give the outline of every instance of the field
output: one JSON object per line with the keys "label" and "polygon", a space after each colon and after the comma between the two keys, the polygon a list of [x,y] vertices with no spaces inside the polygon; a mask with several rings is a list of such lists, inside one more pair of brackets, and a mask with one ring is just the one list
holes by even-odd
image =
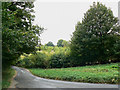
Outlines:
{"label": "field", "polygon": [[[31,73],[37,76],[44,77],[42,78],[47,78],[51,79],[60,80],[73,81],[80,82],[95,83],[104,83],[117,84],[118,82],[118,74],[119,76],[118,68],[118,64],[120,64],[120,63],[110,63],[112,64],[96,65],[90,66],[76,67],[68,68],[52,69],[43,69],[35,68],[29,69]],[[119,78],[120,80],[120,77]]]}

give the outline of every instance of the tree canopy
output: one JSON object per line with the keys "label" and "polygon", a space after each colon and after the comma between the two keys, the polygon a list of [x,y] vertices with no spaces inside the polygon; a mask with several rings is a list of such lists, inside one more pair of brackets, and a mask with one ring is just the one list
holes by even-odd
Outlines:
{"label": "tree canopy", "polygon": [[70,43],[69,41],[63,40],[62,45],[65,47],[69,47]]}
{"label": "tree canopy", "polygon": [[50,41],[45,45],[48,46],[54,46],[54,44]]}
{"label": "tree canopy", "polygon": [[82,22],[78,22],[76,26],[75,31],[73,34],[73,37],[71,39],[71,43],[70,47],[72,52],[71,54],[75,57],[77,58],[73,60],[78,60],[75,62],[80,62],[77,64],[82,64],[82,65],[86,63],[93,63],[100,62],[104,63],[109,60],[112,55],[114,54],[113,51],[114,44],[115,44],[117,39],[116,38],[115,34],[112,32],[115,32],[115,29],[113,29],[114,25],[118,22],[118,20],[115,16],[114,18],[113,12],[104,5],[98,2],[99,3],[93,3],[93,4],[88,11],[84,14],[84,19],[83,17]]}
{"label": "tree canopy", "polygon": [[34,21],[34,17],[36,17],[33,15],[34,11],[33,9],[34,5],[33,2],[3,2],[2,5],[2,54],[3,66],[6,65],[10,64],[18,58],[21,54],[25,53],[29,53],[34,51],[35,49],[35,47],[38,43],[39,37],[37,37],[41,34],[44,29],[45,28],[42,28],[37,25],[33,25],[32,22]]}
{"label": "tree canopy", "polygon": [[68,47],[70,43],[71,42],[61,39],[59,39],[57,43],[57,46],[60,47]]}
{"label": "tree canopy", "polygon": [[59,39],[61,40],[58,40],[57,45],[59,47],[63,47],[63,43],[62,45],[63,39]]}

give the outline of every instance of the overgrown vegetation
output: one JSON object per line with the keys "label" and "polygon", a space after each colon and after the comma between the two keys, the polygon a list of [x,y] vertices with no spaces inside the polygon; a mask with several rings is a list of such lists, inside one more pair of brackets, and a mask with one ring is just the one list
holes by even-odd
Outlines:
{"label": "overgrown vegetation", "polygon": [[7,67],[7,70],[2,71],[2,88],[8,88],[9,87],[11,83],[11,79],[12,79],[15,73],[15,70],[10,68],[8,69]]}
{"label": "overgrown vegetation", "polygon": [[[70,57],[69,59],[70,48],[66,47],[60,47],[54,46],[56,47],[48,46],[41,46],[41,51],[38,51],[36,53],[30,54],[25,54],[21,56],[18,60],[17,65],[20,66],[31,68],[35,67],[38,68],[54,68],[69,67],[70,65]],[[37,47],[38,49],[39,50],[39,47]]]}
{"label": "overgrown vegetation", "polygon": [[118,69],[118,63],[111,63],[113,64],[97,65],[91,66],[75,67],[68,68],[52,69],[43,69],[37,68],[37,69],[35,68],[29,69],[33,74],[41,77],[46,78],[58,80],[63,80],[72,81],[81,82],[96,83],[103,83],[118,84],[118,78],[120,79],[120,77],[118,77],[118,72],[119,74]]}

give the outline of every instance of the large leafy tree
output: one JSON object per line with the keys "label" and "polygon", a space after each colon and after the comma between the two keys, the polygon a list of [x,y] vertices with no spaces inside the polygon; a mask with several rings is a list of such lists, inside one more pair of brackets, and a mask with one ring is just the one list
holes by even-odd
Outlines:
{"label": "large leafy tree", "polygon": [[114,51],[113,49],[114,53],[113,57],[115,58],[112,58],[112,61],[115,62],[120,62],[120,24],[119,23],[117,24],[112,28],[115,30],[116,30],[116,32],[112,32],[115,34],[116,38],[117,39],[115,44],[114,45]]}
{"label": "large leafy tree", "polygon": [[116,38],[113,32],[115,32],[115,28],[114,30],[113,27],[118,21],[118,20],[115,16],[114,18],[113,12],[104,5],[98,2],[97,4],[95,3],[93,3],[93,7],[92,5],[89,10],[84,14],[84,17],[81,24],[79,21],[77,25],[76,24],[76,29],[74,33],[73,32],[73,37],[71,39],[71,49],[73,57],[75,57],[74,62],[78,64],[78,65],[82,64],[83,65],[87,63],[94,63],[98,62],[103,63],[107,62],[112,54],[114,54],[113,51],[114,48],[113,47],[116,42]]}
{"label": "large leafy tree", "polygon": [[33,25],[32,22],[34,21],[34,17],[36,17],[33,15],[34,11],[33,9],[34,5],[33,2],[3,2],[2,5],[2,59],[3,65],[4,67],[9,65],[18,58],[21,54],[25,53],[29,53],[35,50],[35,47],[38,43],[39,38],[37,37],[42,33],[43,29],[37,25]]}

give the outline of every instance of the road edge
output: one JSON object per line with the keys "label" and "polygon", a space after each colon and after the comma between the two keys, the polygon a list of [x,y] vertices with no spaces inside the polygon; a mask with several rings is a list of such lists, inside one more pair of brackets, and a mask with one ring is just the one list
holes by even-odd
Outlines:
{"label": "road edge", "polygon": [[15,76],[16,78],[17,72],[15,69],[15,73],[11,80],[11,83],[9,87],[7,88],[16,88],[14,80]]}

